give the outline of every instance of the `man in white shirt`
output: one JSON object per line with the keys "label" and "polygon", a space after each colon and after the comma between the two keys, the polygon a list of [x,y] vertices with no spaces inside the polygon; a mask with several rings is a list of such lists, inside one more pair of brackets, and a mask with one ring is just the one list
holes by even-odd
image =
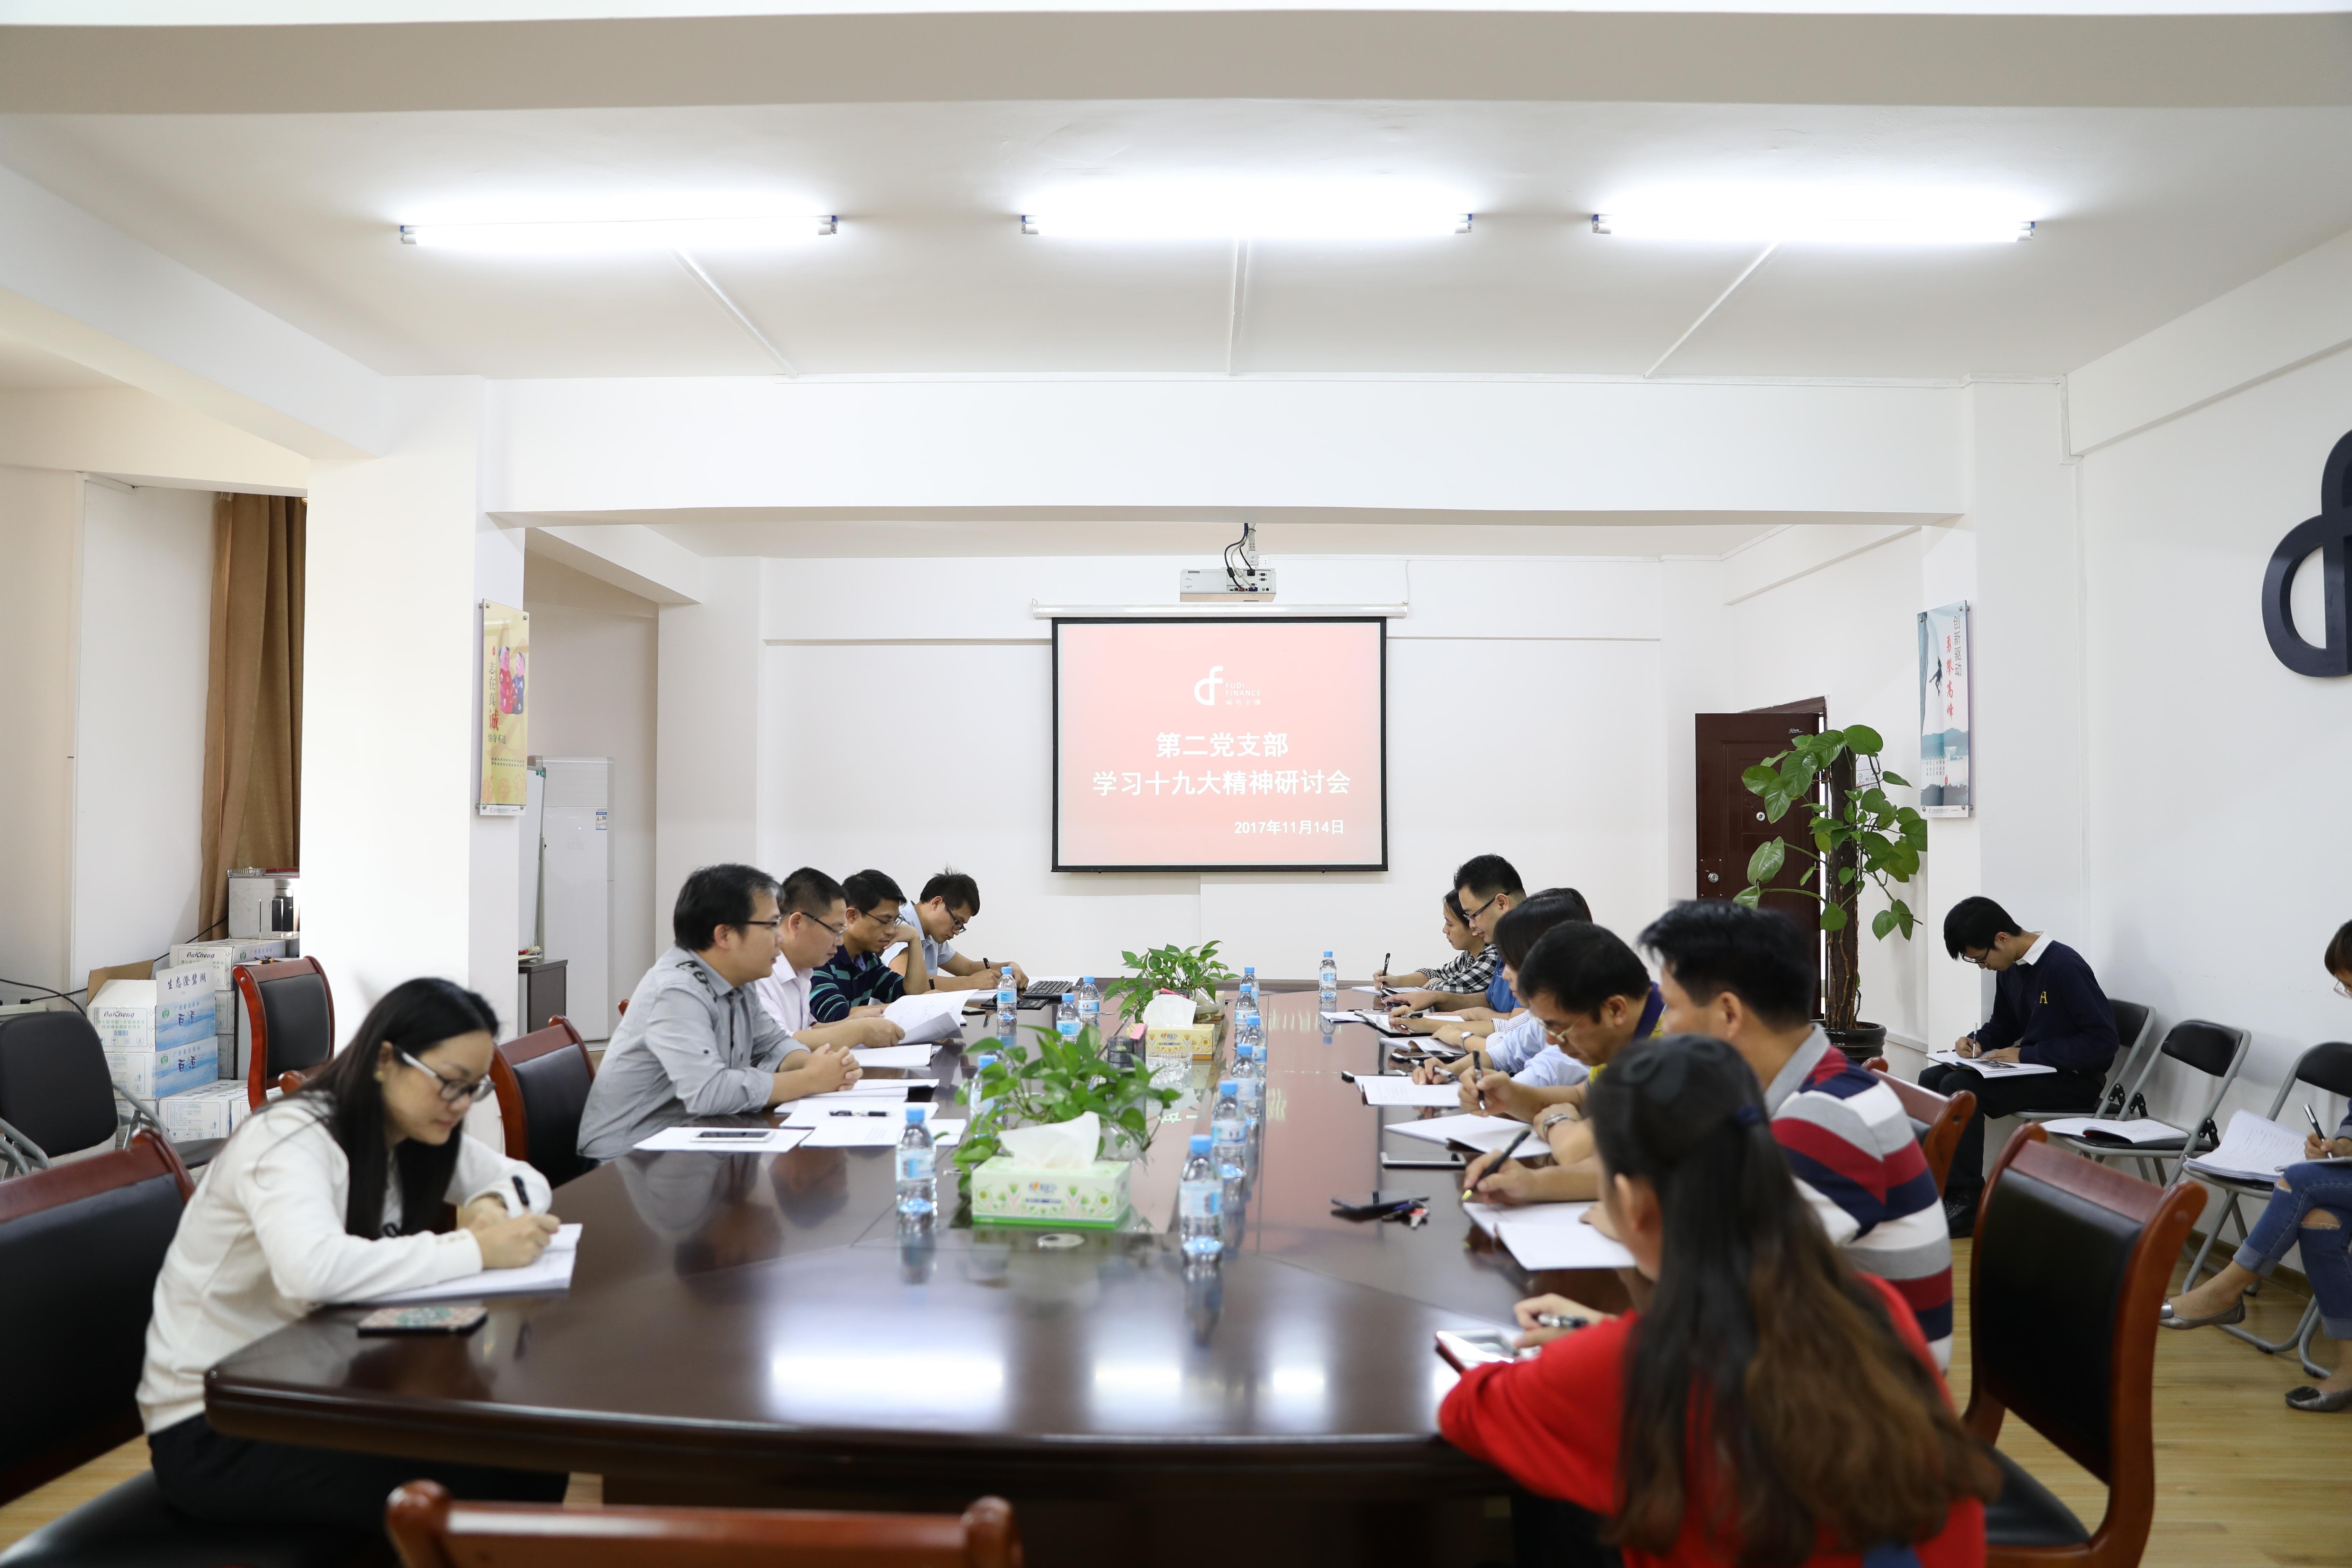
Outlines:
{"label": "man in white shirt", "polygon": [[834,879],[817,868],[803,867],[786,877],[779,891],[777,941],[780,963],[772,973],[754,983],[753,993],[769,1015],[795,1040],[812,1048],[828,1045],[854,1047],[883,1047],[897,1044],[904,1032],[880,1015],[881,1007],[859,1008],[850,1017],[830,1024],[814,1023],[809,1005],[814,970],[829,961],[839,947],[846,919],[845,890]]}
{"label": "man in white shirt", "polygon": [[[923,887],[918,902],[900,904],[900,921],[921,933],[921,947],[927,973],[931,975],[933,991],[993,990],[1001,968],[1011,965],[1017,986],[1026,990],[1029,979],[1021,963],[1009,958],[984,956],[976,959],[958,953],[951,942],[963,933],[981,909],[976,879],[949,868],[930,878]],[[904,948],[887,952],[884,960],[903,975],[907,972]]]}

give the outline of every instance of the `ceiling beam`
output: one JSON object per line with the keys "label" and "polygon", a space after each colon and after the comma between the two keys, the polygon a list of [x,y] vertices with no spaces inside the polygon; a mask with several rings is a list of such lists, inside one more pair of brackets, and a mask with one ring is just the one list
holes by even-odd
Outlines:
{"label": "ceiling beam", "polygon": [[[30,343],[309,458],[351,458],[373,455],[383,449],[383,381],[368,367],[9,170],[0,169],[0,334]],[[10,36],[0,28],[0,60],[9,59]]]}
{"label": "ceiling beam", "polygon": [[699,604],[704,597],[702,557],[644,525],[533,527],[526,534],[527,552],[549,558],[658,605]]}
{"label": "ceiling beam", "polygon": [[2352,103],[2352,21],[2340,15],[2180,16],[1794,15],[1403,9],[959,12],[254,26],[6,26],[0,53],[0,111],[21,113],[337,112],[795,103],[1204,99],[1759,103],[2101,108],[2339,106]]}

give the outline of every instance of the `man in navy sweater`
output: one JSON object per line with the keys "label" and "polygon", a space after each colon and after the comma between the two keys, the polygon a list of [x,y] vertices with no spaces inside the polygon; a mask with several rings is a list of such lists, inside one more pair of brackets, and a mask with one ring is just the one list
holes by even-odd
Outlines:
{"label": "man in navy sweater", "polygon": [[1947,1096],[1964,1089],[1977,1095],[1977,1107],[1956,1148],[1947,1185],[1946,1213],[1953,1237],[1971,1235],[1982,1186],[1984,1126],[1988,1119],[2030,1110],[2094,1111],[2120,1039],[2112,1007],[2087,963],[2078,952],[2041,932],[2026,931],[1994,900],[1974,896],[1958,903],[1946,917],[1944,934],[1949,954],[1998,974],[1992,1016],[1953,1047],[1962,1057],[2049,1067],[2053,1072],[2011,1076],[1993,1069],[1933,1063],[1919,1076],[1922,1086]]}

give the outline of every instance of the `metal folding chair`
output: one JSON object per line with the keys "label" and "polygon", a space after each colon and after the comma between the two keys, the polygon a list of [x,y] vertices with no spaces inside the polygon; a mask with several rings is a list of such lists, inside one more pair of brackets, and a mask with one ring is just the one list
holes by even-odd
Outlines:
{"label": "metal folding chair", "polygon": [[[2103,1121],[2139,1114],[2126,1110],[2139,1097],[2143,1084],[2157,1059],[2160,1035],[2153,1010],[2143,1005],[2110,998],[2123,1047],[2115,1058],[2095,1115]],[[2077,1111],[2030,1110],[2013,1113],[2019,1121],[2031,1123],[2081,1114]]]}
{"label": "metal folding chair", "polygon": [[[2183,1162],[2212,1146],[2219,1137],[2210,1131],[2214,1114],[2242,1067],[2251,1045],[2250,1031],[2192,1018],[2171,1027],[2141,1079],[2151,1078],[2157,1063],[2168,1058],[2214,1079],[2210,1093],[2186,1130],[2175,1129],[2179,1136],[2153,1143],[2125,1144],[2072,1135],[2053,1136],[2058,1146],[2104,1163],[2108,1156],[2122,1155],[2133,1160],[2147,1178],[2162,1184],[2178,1180]],[[2163,1172],[2167,1160],[2174,1165],[2170,1179]]]}

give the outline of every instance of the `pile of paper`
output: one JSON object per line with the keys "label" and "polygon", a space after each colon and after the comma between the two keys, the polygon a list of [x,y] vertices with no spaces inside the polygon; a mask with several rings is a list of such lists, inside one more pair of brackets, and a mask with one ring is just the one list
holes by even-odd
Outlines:
{"label": "pile of paper", "polygon": [[[2242,1110],[2235,1111],[2221,1144],[2210,1152],[2186,1161],[2188,1170],[2200,1175],[2266,1186],[2275,1183],[2287,1165],[2306,1162],[2305,1134]],[[2352,1163],[2342,1157],[2330,1156],[2326,1163]]]}

